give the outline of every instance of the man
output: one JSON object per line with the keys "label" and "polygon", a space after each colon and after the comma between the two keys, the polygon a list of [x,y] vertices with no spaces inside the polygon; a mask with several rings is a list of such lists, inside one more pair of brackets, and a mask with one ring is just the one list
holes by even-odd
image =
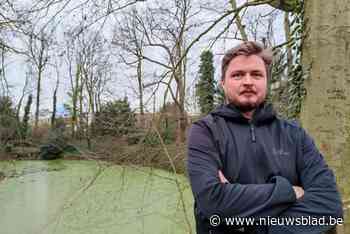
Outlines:
{"label": "man", "polygon": [[[197,234],[256,233],[322,233],[333,227],[329,225],[329,219],[342,217],[342,206],[341,199],[336,187],[335,177],[327,165],[308,134],[298,124],[278,118],[271,106],[265,103],[267,92],[267,82],[269,75],[269,69],[272,59],[272,53],[255,42],[244,42],[226,53],[222,61],[222,78],[221,82],[225,95],[227,104],[220,106],[208,115],[193,124],[189,134],[188,143],[188,161],[187,167],[195,202],[195,213]],[[253,218],[254,225],[246,220],[234,219],[234,223],[226,224],[227,218]],[[296,225],[286,224],[288,217]],[[309,221],[300,221],[301,218],[310,218]],[[270,218],[279,218],[272,223]],[[312,217],[313,223],[309,223]]]}

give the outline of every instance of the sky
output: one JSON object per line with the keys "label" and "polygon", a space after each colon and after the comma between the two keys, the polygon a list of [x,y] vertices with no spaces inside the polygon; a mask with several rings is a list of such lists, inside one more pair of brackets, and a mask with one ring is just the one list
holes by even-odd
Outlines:
{"label": "sky", "polygon": [[[212,40],[222,29],[228,21],[228,19],[216,27],[208,34],[201,39],[189,52],[187,70],[187,79],[188,93],[189,97],[193,97],[194,86],[198,77],[199,61],[200,52],[207,48],[211,49],[214,55],[215,77],[219,81],[220,73],[220,63],[223,52],[240,42],[233,39],[219,40],[211,47],[208,46]],[[136,87],[136,82],[129,78],[136,72],[118,64],[118,49],[111,47],[112,78],[108,86],[110,93],[104,97],[110,99],[122,98],[127,95],[133,108],[137,108],[138,101],[137,97],[133,91]],[[69,101],[69,96],[67,95],[70,85],[68,77],[68,70],[64,63],[59,63],[59,70],[55,70],[52,66],[48,66],[44,73],[43,84],[41,98],[41,109],[50,111],[52,108],[52,95],[56,82],[57,71],[60,77],[60,81],[58,95],[58,111],[64,112],[63,104]],[[60,44],[64,38],[64,32],[73,27],[77,27],[81,21],[82,15],[87,14],[91,8],[87,7],[71,12],[70,11],[79,5],[79,1],[70,1],[74,3],[66,7],[65,10],[56,16],[57,12],[61,10],[63,6],[58,4],[52,7],[45,17],[37,16],[37,26],[44,25],[55,15],[55,20],[59,22],[55,29],[54,37]],[[199,10],[198,4],[202,4],[201,11],[190,19],[190,22],[197,25],[187,33],[187,44],[204,30],[205,30],[209,22],[217,18],[228,6],[226,0],[209,1],[204,5],[204,1],[194,0],[192,4],[193,13]],[[26,57],[18,55],[12,54],[6,58],[6,76],[12,88],[11,93],[17,103],[21,95],[28,67],[26,64]],[[272,11],[275,15],[275,20],[273,25],[275,42],[277,44],[284,41],[283,20],[283,14],[277,10],[265,5],[249,9],[245,14],[244,23],[249,25],[249,22],[254,22],[259,14],[263,15]],[[104,36],[109,42],[112,38],[115,25],[121,14],[110,15],[104,22],[104,19],[93,25],[89,28],[97,30],[99,34]],[[160,73],[161,69],[158,65],[148,62],[144,63],[146,80],[152,79],[152,74]],[[146,49],[147,56],[157,60],[161,59],[163,53],[158,49]],[[25,44],[23,39],[8,35],[9,41],[18,48],[25,48]],[[148,6],[156,5],[159,1],[155,0],[148,0],[145,2],[139,2],[136,6],[137,11],[141,11]],[[165,87],[163,86],[158,90],[155,101],[155,105],[159,108],[164,101],[163,94]],[[189,112],[195,112],[199,110],[194,107],[193,102],[194,98],[189,98],[187,107]],[[147,110],[152,111],[154,102],[150,101],[147,106]],[[232,25],[231,33],[227,35],[233,37],[235,25]],[[172,10],[174,10],[169,1],[161,1],[162,3],[169,2],[167,6]],[[26,0],[23,4],[27,3],[30,4],[31,0]],[[264,29],[263,22],[259,27]],[[151,94],[151,89],[145,91]],[[216,10],[209,10],[205,8],[212,8]],[[262,34],[264,30],[260,31],[258,35]],[[239,5],[245,1],[239,1]],[[53,53],[51,56],[57,56]],[[52,26],[48,25],[48,29]]]}

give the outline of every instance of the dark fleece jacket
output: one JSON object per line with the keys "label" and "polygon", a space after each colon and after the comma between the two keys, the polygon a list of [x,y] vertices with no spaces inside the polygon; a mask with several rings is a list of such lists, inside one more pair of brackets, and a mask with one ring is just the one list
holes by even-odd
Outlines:
{"label": "dark fleece jacket", "polygon": [[[198,234],[251,233],[321,233],[328,230],[331,226],[320,225],[267,225],[259,224],[253,225],[247,224],[225,225],[225,218],[232,217],[250,217],[255,219],[273,217],[308,217],[319,218],[325,216],[327,222],[329,216],[342,217],[342,205],[340,196],[337,190],[335,178],[310,136],[296,123],[277,118],[272,106],[263,104],[255,112],[251,121],[247,120],[234,105],[222,105],[208,115],[193,124],[190,131],[188,141],[188,156],[187,167],[195,202],[194,209]],[[297,200],[292,185],[303,187],[305,194],[302,199]],[[210,217],[215,214],[221,218],[221,225],[210,225]],[[220,183],[218,175],[219,168],[223,173],[230,183]],[[279,219],[280,224],[283,220]]]}

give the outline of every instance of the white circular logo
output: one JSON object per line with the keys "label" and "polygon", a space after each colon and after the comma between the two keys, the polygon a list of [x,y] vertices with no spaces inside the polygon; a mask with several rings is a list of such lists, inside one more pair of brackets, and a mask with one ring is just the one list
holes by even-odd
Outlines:
{"label": "white circular logo", "polygon": [[221,220],[219,215],[212,215],[209,220],[210,221],[210,225],[214,227],[216,227],[220,225],[221,221]]}

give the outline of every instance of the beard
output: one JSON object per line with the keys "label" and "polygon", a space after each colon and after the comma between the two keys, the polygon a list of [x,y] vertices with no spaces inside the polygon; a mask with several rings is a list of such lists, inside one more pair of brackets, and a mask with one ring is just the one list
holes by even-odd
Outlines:
{"label": "beard", "polygon": [[243,103],[238,101],[239,100],[233,99],[228,98],[227,101],[227,103],[233,104],[240,112],[245,113],[253,111],[258,108],[260,104],[264,102],[264,100],[257,100],[256,102],[252,102],[248,101]]}
{"label": "beard", "polygon": [[246,103],[242,104],[244,103],[230,102],[234,104],[239,111],[243,113],[250,112],[256,109],[259,105],[258,103],[249,103],[251,102]]}
{"label": "beard", "polygon": [[252,103],[249,103],[245,104],[235,104],[235,105],[239,111],[243,113],[250,112],[254,110],[258,107],[258,104]]}

